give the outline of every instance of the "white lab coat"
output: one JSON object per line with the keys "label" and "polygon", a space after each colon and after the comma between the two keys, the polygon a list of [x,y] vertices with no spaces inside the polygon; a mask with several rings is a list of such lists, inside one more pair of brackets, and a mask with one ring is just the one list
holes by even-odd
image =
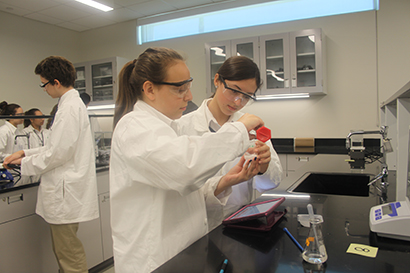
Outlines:
{"label": "white lab coat", "polygon": [[23,132],[29,136],[28,139],[29,147],[30,149],[44,146],[48,139],[50,131],[46,129],[41,129],[41,131],[40,132],[35,129],[34,128],[32,125],[30,125],[23,129]]}
{"label": "white lab coat", "polygon": [[26,139],[19,138],[15,139],[16,135],[22,135],[23,133],[16,127],[9,122],[5,120],[5,124],[0,127],[0,162],[4,161],[5,158],[15,152],[21,150],[25,147],[26,143]]}
{"label": "white lab coat", "polygon": [[59,100],[58,107],[46,146],[33,149],[24,150],[26,157],[22,158],[21,171],[22,175],[42,175],[38,191],[36,213],[42,217],[50,224],[64,224],[82,222],[94,219],[99,217],[94,150],[89,122],[85,106],[80,98],[77,90],[71,89],[64,94]]}
{"label": "white lab coat", "polygon": [[[272,189],[277,187],[282,179],[283,173],[282,167],[279,158],[270,141],[265,143],[270,147],[271,159],[267,171],[262,175],[258,175],[247,181],[236,185],[232,187],[232,192],[225,206],[215,207],[208,209],[208,219],[209,229],[211,230],[221,224],[224,219],[243,206],[248,204],[261,195],[264,191]],[[185,115],[178,121],[180,131],[179,134],[193,135],[200,136],[210,132],[209,125],[212,119],[215,123],[217,122],[208,108],[208,102],[212,99],[206,99],[197,110]],[[240,158],[240,157],[232,161],[226,163],[220,171],[216,174],[216,178],[210,178],[211,184],[213,179],[218,179],[219,176],[224,175],[235,165],[237,164]],[[228,121],[229,122],[237,121],[244,113],[238,111],[233,114]]]}
{"label": "white lab coat", "polygon": [[223,127],[217,134],[209,134],[203,137],[177,136],[175,122],[141,100],[134,105],[134,111],[122,117],[114,130],[111,149],[110,168],[110,190],[111,220],[114,248],[115,272],[120,273],[139,272],[151,272],[165,262],[207,233],[208,228],[207,223],[206,206],[219,206],[225,202],[230,193],[230,189],[225,191],[218,199],[214,195],[217,183],[209,184],[203,187],[206,180],[217,172],[225,162],[238,156],[246,150],[249,138],[245,127],[242,123],[236,122]]}

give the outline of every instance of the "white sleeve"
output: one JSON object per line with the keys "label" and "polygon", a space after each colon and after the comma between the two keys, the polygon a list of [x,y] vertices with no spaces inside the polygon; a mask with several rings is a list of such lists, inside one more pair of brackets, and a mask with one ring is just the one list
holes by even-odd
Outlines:
{"label": "white sleeve", "polygon": [[5,158],[11,154],[7,153],[6,154],[7,138],[7,134],[2,134],[4,133],[0,134],[0,161],[4,161]]}
{"label": "white sleeve", "polygon": [[57,115],[52,129],[52,133],[47,146],[34,149],[25,150],[26,156],[22,160],[21,169],[21,173],[25,175],[39,175],[56,168],[64,164],[68,161],[71,160],[74,154],[77,141],[79,141],[80,130],[83,130],[83,126],[79,120],[77,108],[67,107],[69,109],[61,109],[55,114]]}
{"label": "white sleeve", "polygon": [[261,193],[268,190],[278,187],[283,177],[283,170],[279,158],[270,141],[266,143],[270,148],[271,154],[271,160],[268,167],[267,171],[262,175],[258,175],[254,177],[254,182],[253,187]]}
{"label": "white sleeve", "polygon": [[220,224],[224,219],[224,208],[232,192],[232,187],[228,188],[217,196],[214,195],[214,192],[219,182],[222,177],[221,175],[216,175],[208,180],[205,184],[200,190],[204,193],[206,205],[207,214],[208,226],[209,231],[213,229]]}
{"label": "white sleeve", "polygon": [[[141,117],[140,119],[123,120],[128,124],[115,128],[112,149],[112,165],[122,162],[122,166],[115,165],[116,168],[122,168],[133,180],[161,189],[178,191],[183,196],[201,188],[210,177],[214,176],[224,163],[242,154],[247,149],[248,136],[245,126],[239,122],[232,123],[222,128],[218,133],[210,133],[203,136],[177,136],[174,130],[165,124],[156,122],[152,119]],[[134,166],[144,166],[142,171]]]}

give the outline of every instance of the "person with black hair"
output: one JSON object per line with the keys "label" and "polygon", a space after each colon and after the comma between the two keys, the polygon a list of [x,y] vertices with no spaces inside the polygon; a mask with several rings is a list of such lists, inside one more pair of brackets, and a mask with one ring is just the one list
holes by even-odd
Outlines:
{"label": "person with black hair", "polygon": [[[24,148],[27,142],[20,138],[16,138],[17,135],[21,135],[23,134],[17,126],[23,123],[24,119],[14,119],[10,118],[5,121],[5,124],[0,127],[0,161],[2,161],[8,156],[15,152]],[[0,102],[0,115],[7,116],[20,116],[24,115],[23,110],[18,104],[13,103],[9,105],[6,101]]]}
{"label": "person with black hair", "polygon": [[61,272],[88,272],[86,257],[83,245],[77,236],[79,223],[92,220],[99,217],[94,148],[93,150],[90,125],[86,109],[79,96],[78,91],[73,88],[76,76],[75,68],[71,62],[61,56],[51,56],[41,61],[36,67],[34,73],[39,76],[41,83],[40,87],[52,98],[58,98],[58,105],[53,123],[50,129],[49,139],[45,146],[33,149],[19,151],[6,158],[3,164],[7,169],[9,164],[21,164],[21,174],[30,176],[41,175],[41,183],[39,183],[36,211],[50,226],[53,249]]}
{"label": "person with black hair", "polygon": [[[27,136],[28,134],[28,144],[30,149],[44,146],[47,141],[49,134],[49,130],[45,129],[42,128],[45,119],[43,118],[31,118],[29,119],[25,119],[24,122],[24,127],[23,131]],[[42,116],[43,114],[40,110],[36,108],[33,108],[25,112],[25,116]]]}
{"label": "person with black hair", "polygon": [[[239,110],[255,101],[255,94],[261,84],[261,80],[259,68],[250,58],[243,56],[234,56],[227,59],[218,70],[214,77],[214,83],[216,91],[212,98],[206,99],[198,109],[182,117],[178,122],[182,134],[193,135],[200,136],[210,132],[216,132],[225,125],[236,121],[245,114]],[[226,204],[218,208],[214,207],[207,211],[208,215],[209,229],[211,230],[221,224],[224,219],[243,206],[248,204],[258,197],[265,191],[272,189],[278,186],[282,179],[283,173],[282,167],[278,156],[269,139],[266,143],[257,140],[256,147],[260,161],[260,173],[250,178],[246,182],[232,186],[232,192]],[[238,158],[226,164],[216,175],[214,179],[218,179],[219,175],[227,173],[240,160],[240,156]]]}

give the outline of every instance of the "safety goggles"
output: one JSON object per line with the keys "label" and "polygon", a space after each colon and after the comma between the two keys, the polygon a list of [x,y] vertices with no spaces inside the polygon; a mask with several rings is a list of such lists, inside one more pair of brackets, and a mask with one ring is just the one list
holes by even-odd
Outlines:
{"label": "safety goggles", "polygon": [[224,86],[223,94],[228,100],[233,101],[235,102],[240,101],[240,105],[244,106],[252,104],[256,99],[255,95],[250,95],[246,93],[228,86],[222,76],[220,76],[220,78]]}
{"label": "safety goggles", "polygon": [[193,79],[191,76],[190,79],[183,81],[174,83],[172,82],[155,82],[155,84],[158,84],[167,85],[171,86],[170,91],[176,95],[180,98],[184,98],[192,86]]}

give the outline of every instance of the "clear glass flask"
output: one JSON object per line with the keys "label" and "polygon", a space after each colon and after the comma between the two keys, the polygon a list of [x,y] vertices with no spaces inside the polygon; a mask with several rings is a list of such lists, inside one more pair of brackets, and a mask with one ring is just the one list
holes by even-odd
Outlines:
{"label": "clear glass flask", "polygon": [[305,261],[312,264],[320,264],[325,263],[328,257],[324,243],[322,232],[322,225],[323,221],[315,216],[310,218],[310,228],[308,237],[306,240],[306,244],[302,256]]}

